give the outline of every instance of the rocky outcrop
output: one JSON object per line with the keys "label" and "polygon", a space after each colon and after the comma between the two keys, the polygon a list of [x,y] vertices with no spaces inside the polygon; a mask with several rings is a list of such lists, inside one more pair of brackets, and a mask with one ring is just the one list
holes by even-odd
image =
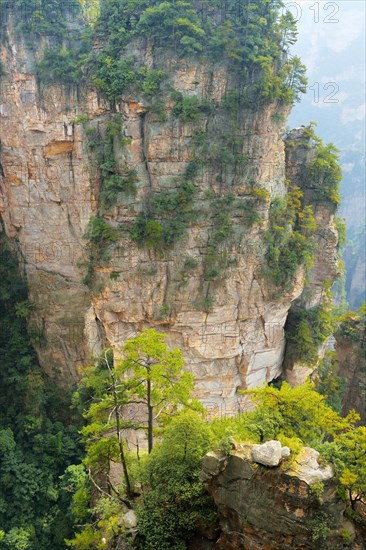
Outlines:
{"label": "rocky outcrop", "polygon": [[[340,269],[338,251],[338,233],[334,220],[337,207],[329,201],[317,200],[316,195],[317,187],[308,179],[306,168],[315,160],[316,154],[307,128],[303,127],[290,131],[286,137],[286,178],[301,189],[304,195],[305,204],[312,206],[317,225],[315,236],[317,250],[314,263],[308,275],[306,286],[300,296],[295,299],[290,308],[290,314],[301,310],[314,308],[322,304],[326,292],[325,281],[330,285],[340,276]],[[297,359],[296,343],[288,343],[286,347],[286,354],[283,367],[285,379],[293,386],[303,384],[316,368],[316,364],[309,364]],[[318,349],[319,359],[323,356],[326,350],[326,342]]]}
{"label": "rocky outcrop", "polygon": [[252,449],[252,458],[254,462],[264,465],[269,466],[278,466],[282,457],[281,443],[278,441],[272,440],[274,441],[269,441],[261,445],[254,445]]}
{"label": "rocky outcrop", "polygon": [[[210,452],[204,458],[201,476],[214,500],[218,510],[221,531],[221,535],[214,548],[225,550],[286,550],[292,548],[307,550],[322,548],[332,550],[347,548],[362,549],[362,541],[356,540],[355,530],[352,524],[344,518],[345,504],[337,497],[332,468],[318,463],[318,453],[312,449],[305,448],[298,457],[282,461],[278,467],[268,467],[255,464],[252,459],[252,445],[237,445],[229,456],[219,452]],[[321,480],[325,488],[318,493],[310,487]]]}
{"label": "rocky outcrop", "polygon": [[344,387],[342,398],[342,413],[345,417],[351,410],[355,410],[360,416],[360,421],[362,425],[366,425],[366,340],[365,319],[361,319],[357,314],[348,313],[348,319],[343,320],[336,335],[336,343],[335,347],[337,359],[337,365],[336,374],[343,379]]}
{"label": "rocky outcrop", "polygon": [[[273,197],[285,195],[287,188],[285,175],[296,180],[295,153],[291,154],[287,170],[285,165],[284,120],[288,110],[271,103],[262,108],[245,107],[236,115],[242,154],[246,160],[245,168],[236,172],[229,166],[219,172],[215,163],[202,167],[196,179],[195,217],[189,224],[185,236],[175,246],[161,252],[139,248],[131,239],[128,229],[153,191],[174,189],[193,155],[190,142],[195,129],[209,130],[213,140],[228,130],[228,121],[220,105],[231,82],[224,62],[190,64],[167,59],[161,61],[169,72],[170,85],[187,96],[197,95],[219,106],[216,117],[205,114],[198,124],[184,123],[173,116],[171,99],[166,95],[166,122],[152,113],[142,98],[126,97],[113,109],[92,90],[59,86],[39,87],[35,77],[35,56],[8,28],[7,45],[2,45],[1,58],[8,73],[3,77],[0,104],[1,131],[0,211],[8,234],[16,239],[25,261],[31,300],[37,304],[29,324],[39,336],[34,342],[44,371],[66,385],[77,379],[80,368],[109,341],[118,357],[124,342],[145,327],[154,327],[168,334],[168,345],[181,347],[188,368],[196,378],[196,393],[211,415],[234,414],[246,404],[238,390],[253,387],[281,376],[285,348],[284,327],[291,304],[303,293],[305,273],[299,268],[291,291],[278,295],[269,279],[263,275],[270,202]],[[86,242],[83,236],[90,218],[98,210],[100,174],[92,165],[87,137],[82,125],[74,123],[78,114],[87,117],[91,128],[101,126],[117,114],[123,122],[124,150],[116,150],[116,157],[127,162],[138,174],[137,194],[120,201],[106,217],[109,224],[121,232],[109,262],[96,266],[92,291],[84,285],[80,265],[87,257]],[[220,197],[232,194],[237,202],[255,209],[260,219],[251,225],[239,211],[230,213],[235,237],[224,251],[226,266],[223,273],[211,280],[204,278],[205,261],[217,221],[211,207],[212,194]],[[324,208],[317,211],[320,250],[312,274],[314,304],[319,298],[320,280],[333,278],[336,240],[331,214]],[[253,199],[253,181],[264,193],[261,198]],[[139,49],[137,54],[149,60],[149,49]]]}

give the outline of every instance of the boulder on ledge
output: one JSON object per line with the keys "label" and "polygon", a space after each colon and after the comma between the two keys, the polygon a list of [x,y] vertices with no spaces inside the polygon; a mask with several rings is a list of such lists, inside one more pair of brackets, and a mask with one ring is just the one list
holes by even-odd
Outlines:
{"label": "boulder on ledge", "polygon": [[267,466],[273,467],[278,466],[281,460],[282,456],[282,447],[280,442],[276,440],[272,440],[260,445],[253,445],[252,452],[252,460],[257,463]]}

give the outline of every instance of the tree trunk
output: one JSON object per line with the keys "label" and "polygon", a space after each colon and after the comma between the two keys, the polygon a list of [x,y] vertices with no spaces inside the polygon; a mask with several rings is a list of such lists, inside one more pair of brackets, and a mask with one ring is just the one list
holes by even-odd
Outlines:
{"label": "tree trunk", "polygon": [[126,494],[129,499],[133,499],[134,497],[129,478],[126,459],[124,450],[123,445],[121,430],[120,423],[120,418],[119,411],[117,405],[116,412],[116,425],[118,441],[120,456],[121,461],[125,480],[126,484]]}
{"label": "tree trunk", "polygon": [[148,453],[150,454],[153,448],[153,407],[151,404],[151,382],[149,374],[148,373],[147,384],[147,393],[148,415]]}
{"label": "tree trunk", "polygon": [[134,497],[129,478],[128,470],[127,465],[126,458],[123,446],[122,435],[118,398],[116,390],[116,385],[114,376],[112,373],[113,387],[113,396],[115,409],[116,425],[116,429],[118,441],[119,450],[120,458],[123,470],[126,486],[126,493],[128,498],[133,500]]}

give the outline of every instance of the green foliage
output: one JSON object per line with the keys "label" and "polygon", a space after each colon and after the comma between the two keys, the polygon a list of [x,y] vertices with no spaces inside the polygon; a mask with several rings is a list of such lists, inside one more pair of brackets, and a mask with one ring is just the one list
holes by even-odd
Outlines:
{"label": "green foliage", "polygon": [[154,428],[156,424],[163,426],[175,415],[181,406],[199,408],[198,402],[190,399],[190,394],[194,387],[192,374],[182,371],[184,365],[181,351],[177,348],[170,350],[165,342],[166,335],[158,333],[154,329],[145,330],[136,337],[127,341],[123,348],[125,358],[117,367],[117,375],[122,379],[129,375],[126,388],[127,399],[133,402],[138,401],[147,416],[139,423],[147,432],[150,452],[152,448]]}
{"label": "green foliage", "polygon": [[332,407],[336,412],[341,413],[342,407],[342,400],[346,385],[344,378],[337,375],[338,365],[337,357],[336,353],[327,351],[316,370],[315,377],[316,390],[324,396],[328,405]]}
{"label": "green foliage", "polygon": [[339,206],[340,202],[340,196],[339,192],[342,173],[339,163],[339,158],[338,151],[333,144],[324,145],[321,140],[317,139],[316,148],[316,158],[305,170],[304,178],[308,185],[314,189],[314,199],[318,201],[329,201],[333,204],[335,208]]}
{"label": "green foliage", "polygon": [[347,230],[346,226],[345,219],[338,216],[336,216],[334,221],[338,234],[338,248],[341,249],[343,248],[347,241],[347,236],[346,232]]}
{"label": "green foliage", "polygon": [[101,218],[97,217],[92,217],[89,222],[87,229],[85,233],[84,238],[90,241],[94,245],[98,247],[103,247],[103,245],[115,242],[118,240],[119,236],[118,231],[111,227],[106,221]]}
{"label": "green foliage", "polygon": [[131,230],[131,237],[139,246],[154,249],[163,249],[171,246],[184,235],[187,223],[193,218],[193,203],[197,188],[185,177],[176,191],[170,192],[160,191],[151,197],[149,203],[148,208],[146,212],[140,212],[136,219],[135,223]]}
{"label": "green foliage", "polygon": [[216,279],[221,275],[222,271],[227,265],[227,256],[224,249],[224,245],[228,242],[233,235],[233,226],[231,217],[231,213],[235,205],[235,197],[231,193],[223,197],[214,199],[212,202],[213,219],[214,227],[209,241],[206,255],[204,259],[204,279],[207,281],[212,281]]}
{"label": "green foliage", "polygon": [[[281,14],[282,3],[276,0],[260,4],[252,0],[239,7],[233,0],[223,7],[220,0],[198,6],[193,0],[182,2],[153,0],[137,2],[129,0],[105,0],[89,2],[74,0],[65,3],[60,0],[2,0],[2,7],[14,8],[18,29],[26,36],[50,36],[57,45],[47,50],[39,68],[39,75],[45,83],[57,81],[73,84],[92,81],[98,90],[113,104],[125,94],[131,92],[142,94],[154,104],[164,76],[161,70],[152,70],[131,56],[129,47],[142,36],[152,42],[154,56],[162,58],[162,49],[180,57],[204,56],[209,59],[226,58],[230,63],[233,74],[245,82],[249,74],[256,74],[257,84],[252,89],[252,104],[271,101],[294,103],[305,90],[306,85],[305,70],[298,57],[288,57],[288,49],[296,40],[296,24],[289,11]],[[182,119],[194,123],[199,117],[200,108],[193,98],[186,98],[187,104],[182,106]],[[66,45],[65,38],[71,25],[72,29]],[[245,92],[241,91],[239,97],[246,101]]]}
{"label": "green foliage", "polygon": [[86,127],[85,132],[88,138],[87,142],[91,155],[97,166],[101,176],[102,182],[100,194],[100,212],[109,211],[114,205],[118,204],[120,194],[134,195],[136,192],[136,184],[139,180],[136,170],[131,168],[126,161],[116,160],[116,152],[123,152],[124,145],[130,141],[124,137],[122,131],[123,127],[122,120],[120,115],[115,115],[96,127]]}
{"label": "green foliage", "polygon": [[[94,472],[108,472],[111,460],[121,462],[126,468],[125,475],[127,479],[127,462],[124,455],[122,435],[122,430],[142,430],[147,433],[150,451],[153,445],[153,435],[158,426],[163,427],[177,412],[180,406],[198,408],[198,403],[188,397],[193,388],[193,378],[188,372],[182,372],[183,364],[182,353],[177,349],[169,350],[164,340],[166,336],[155,331],[156,330],[146,330],[124,344],[124,359],[114,367],[112,351],[108,350],[97,360],[95,365],[87,369],[79,385],[78,391],[74,397],[75,403],[84,408],[84,416],[88,422],[82,432],[86,442],[87,456],[84,462],[88,467],[92,467]],[[136,420],[126,414],[126,406],[139,404],[140,417]]]}
{"label": "green foliage", "polygon": [[366,499],[366,466],[364,458],[366,450],[366,427],[360,426],[348,432],[343,431],[335,438],[331,441],[325,442],[319,447],[323,461],[330,461],[334,464],[335,470],[340,482],[344,499],[350,503],[353,509],[358,501],[365,503]]}
{"label": "green foliage", "polygon": [[2,0],[0,3],[4,14],[13,12],[17,29],[23,32],[26,38],[44,35],[53,36],[59,40],[61,40],[67,28],[67,20],[70,15],[76,19],[79,15],[81,6],[79,0],[70,0],[66,3],[62,0]]}
{"label": "green foliage", "polygon": [[[83,8],[85,30],[80,54],[76,54],[83,74],[114,104],[125,92],[133,91],[144,94],[151,99],[158,94],[161,81],[160,71],[147,75],[148,68],[131,57],[128,47],[141,36],[152,42],[155,56],[161,56],[164,50],[184,58],[200,55],[210,59],[227,58],[234,74],[246,78],[250,72],[256,74],[257,83],[253,90],[253,104],[271,101],[294,103],[305,90],[306,85],[305,70],[298,57],[288,57],[288,49],[296,40],[296,27],[294,19],[288,11],[281,14],[282,3],[276,0],[260,3],[251,0],[240,6],[232,0],[223,7],[220,0],[198,5],[192,0],[182,2],[153,0],[137,2],[129,0],[101,0],[99,9],[88,3]],[[54,0],[50,3],[43,0],[31,0],[31,8],[26,12],[30,16],[20,17],[23,29],[47,35],[52,29],[60,40],[67,27],[67,13],[72,10],[74,16],[77,11],[62,6],[61,0]],[[187,97],[187,104],[182,106],[181,116],[189,122],[198,120],[200,109],[193,99]],[[96,57],[92,46],[94,42],[103,45]],[[26,0],[16,0],[17,8],[21,8]],[[91,41],[85,48],[85,36]],[[57,65],[61,60],[54,58]]]}
{"label": "green foliage", "polygon": [[3,547],[12,550],[14,549],[19,550],[28,550],[32,547],[31,534],[30,532],[22,528],[12,528],[6,535],[3,539]]}
{"label": "green foliage", "polygon": [[86,274],[83,280],[84,284],[89,285],[91,284],[93,279],[95,266],[101,262],[109,260],[111,248],[119,239],[119,232],[108,224],[104,219],[98,216],[95,216],[90,218],[86,231],[83,238],[88,241],[87,247],[88,255],[88,261],[86,265]]}
{"label": "green foliage", "polygon": [[175,102],[173,109],[173,116],[180,119],[183,123],[197,123],[201,119],[204,114],[209,115],[213,108],[212,104],[207,100],[205,100],[197,96],[191,96],[185,97],[179,92],[175,92],[172,94],[172,98]]}
{"label": "green foliage", "polygon": [[139,527],[139,536],[138,547],[148,550],[158,548],[164,550],[173,549],[177,550],[186,548],[186,544],[198,524],[206,524],[214,519],[215,515],[212,503],[199,479],[202,458],[212,445],[213,439],[208,425],[196,414],[192,412],[183,412],[172,421],[165,434],[163,441],[155,447],[145,468],[145,475],[150,488],[143,495],[142,504],[138,507]]}
{"label": "green foliage", "polygon": [[74,50],[70,50],[63,47],[57,48],[47,48],[45,51],[42,59],[37,66],[37,78],[41,81],[46,84],[54,83],[69,84],[75,85],[79,83],[80,77],[80,72],[77,54]]}
{"label": "green foliage", "polygon": [[339,319],[339,324],[337,328],[336,335],[337,340],[344,341],[359,342],[362,348],[366,347],[364,339],[364,336],[366,328],[366,302],[364,302],[356,312],[352,311],[348,311],[341,315]]}
{"label": "green foliage", "polygon": [[[243,416],[244,426],[249,426],[250,430],[258,440],[258,433],[261,440],[277,439],[279,434],[289,437],[298,438],[307,446],[317,447],[330,438],[336,438],[343,433],[347,435],[353,431],[355,422],[358,418],[356,414],[352,413],[346,418],[342,418],[326,404],[324,397],[315,391],[313,384],[307,383],[302,386],[291,388],[287,383],[283,383],[280,389],[268,387],[245,391],[257,406],[254,412]],[[246,418],[248,417],[253,423],[253,428]]]}
{"label": "green foliage", "polygon": [[[138,464],[126,451],[125,435],[129,430],[146,432],[148,442],[148,451],[152,451],[154,434],[162,434],[177,414],[182,415],[186,409],[202,409],[198,402],[190,399],[190,393],[193,388],[193,378],[188,372],[182,372],[183,364],[182,353],[177,349],[169,350],[165,340],[166,336],[155,331],[145,330],[124,344],[124,359],[114,366],[112,350],[106,350],[93,366],[87,369],[74,396],[74,405],[83,410],[87,425],[81,430],[86,446],[86,456],[83,462],[88,472],[88,479],[82,467],[69,467],[63,478],[64,485],[75,491],[71,508],[75,521],[92,522],[76,534],[74,538],[68,541],[69,546],[80,549],[98,547],[103,536],[110,543],[116,535],[123,532],[120,520],[120,502],[134,499],[134,484],[144,482],[141,472],[143,462],[138,454]],[[122,464],[124,480],[119,486],[114,483],[110,474],[113,463]],[[90,480],[100,496],[96,504],[92,497]],[[106,485],[95,480],[108,480]],[[186,492],[190,488],[187,479]],[[189,496],[195,496],[193,488]],[[192,446],[199,440],[198,435]],[[136,406],[140,412],[136,416]],[[200,453],[200,446],[195,452]],[[203,495],[202,485],[199,489]]]}
{"label": "green foliage", "polygon": [[269,192],[265,189],[259,188],[257,188],[253,190],[252,194],[255,199],[260,201],[262,202],[266,202],[268,201],[270,197]]}
{"label": "green foliage", "polygon": [[328,517],[323,513],[319,512],[315,517],[310,520],[309,524],[312,536],[312,542],[322,543],[326,541],[328,535],[330,530]]}
{"label": "green foliage", "polygon": [[19,317],[28,318],[36,306],[35,303],[28,300],[26,300],[16,304],[15,309],[17,317]]}
{"label": "green foliage", "polygon": [[[347,417],[343,418],[327,404],[325,398],[316,391],[314,385],[308,382],[301,386],[291,388],[287,383],[283,383],[281,388],[265,387],[245,391],[251,398],[256,407],[253,412],[249,412],[233,420],[225,419],[226,426],[230,422],[235,437],[238,432],[240,437],[247,440],[260,442],[272,439],[292,438],[299,441],[304,445],[312,447],[320,451],[324,463],[332,462],[334,466],[345,499],[354,507],[357,501],[365,502],[366,496],[366,465],[364,459],[366,448],[366,427],[362,426],[355,427],[360,418],[354,411],[350,412]],[[318,494],[320,488],[314,488]],[[220,422],[216,421],[221,430]],[[213,430],[217,435],[217,428]],[[320,531],[325,532],[322,527]]]}
{"label": "green foliage", "polygon": [[26,319],[34,309],[34,304],[27,300],[27,286],[20,274],[17,258],[13,247],[3,233],[0,233],[0,382],[1,389],[0,400],[0,522],[3,532],[1,546],[5,548],[44,549],[52,547],[56,550],[64,548],[63,538],[71,534],[72,521],[67,512],[71,497],[64,492],[59,478],[68,465],[81,459],[77,437],[77,428],[72,426],[72,420],[66,412],[68,406],[65,395],[62,400],[40,370],[27,333]]}
{"label": "green foliage", "polygon": [[154,249],[161,248],[164,244],[164,228],[159,221],[152,219],[148,219],[144,213],[140,213],[136,220],[131,232],[131,236],[134,241],[140,246],[144,246],[149,249]]}
{"label": "green foliage", "polygon": [[[287,291],[292,288],[295,275],[301,265],[309,269],[313,262],[315,243],[313,236],[316,226],[311,206],[302,206],[303,196],[302,191],[297,187],[290,187],[285,201],[277,198],[272,202],[270,212],[270,229],[265,235],[268,245],[266,257],[269,270],[268,275],[276,285]],[[307,329],[303,327],[305,340]]]}
{"label": "green foliage", "polygon": [[322,496],[324,492],[324,484],[320,481],[313,483],[310,487],[310,491],[313,497],[318,500],[321,500]]}
{"label": "green foliage", "polygon": [[304,308],[290,311],[285,328],[287,341],[292,343],[293,353],[295,354],[295,358],[308,364],[316,364],[318,357],[318,350],[320,346],[332,333],[336,325],[331,302],[331,294],[329,289],[325,289],[322,304],[316,307],[309,309]]}
{"label": "green foliage", "polygon": [[93,80],[95,85],[105,96],[109,101],[114,101],[120,97],[137,83],[137,79],[134,64],[134,60],[130,58],[122,59],[118,59],[109,55],[105,55],[101,54],[97,60],[97,67],[96,74]]}

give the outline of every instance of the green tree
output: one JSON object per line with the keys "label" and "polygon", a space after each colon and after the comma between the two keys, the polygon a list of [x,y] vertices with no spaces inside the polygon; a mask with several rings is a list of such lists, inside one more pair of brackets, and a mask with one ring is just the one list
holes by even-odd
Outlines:
{"label": "green tree", "polygon": [[[176,414],[180,408],[186,406],[198,408],[198,403],[190,398],[190,393],[193,388],[193,376],[182,370],[184,365],[181,351],[177,348],[170,350],[165,342],[166,335],[145,329],[142,333],[126,342],[123,349],[125,358],[114,366],[113,355],[112,350],[106,350],[94,365],[87,369],[74,396],[74,402],[82,407],[87,424],[82,430],[86,446],[87,455],[84,462],[88,469],[91,482],[98,491],[106,495],[120,495],[119,487],[114,486],[109,475],[111,462],[121,463],[123,470],[126,495],[128,499],[133,499],[133,490],[128,469],[128,462],[123,434],[130,430],[143,430],[147,434],[149,454],[152,450],[155,429],[158,423],[161,427]],[[94,477],[106,479],[106,487],[97,484]]]}
{"label": "green tree", "polygon": [[28,299],[26,282],[21,275],[17,260],[15,244],[0,231],[0,439],[0,525],[4,533],[1,548],[52,548],[56,550],[64,548],[63,538],[71,534],[71,517],[66,513],[72,496],[63,494],[59,478],[69,464],[81,461],[77,427],[72,425],[78,421],[68,413],[68,395],[64,392],[63,399],[41,371],[27,331],[27,320],[36,308]]}
{"label": "green tree", "polygon": [[334,440],[342,434],[351,434],[359,417],[355,412],[351,411],[347,417],[343,418],[327,404],[324,396],[315,391],[315,385],[307,381],[303,386],[292,388],[288,383],[283,383],[280,389],[269,386],[245,391],[257,406],[254,412],[243,416],[243,423],[255,436],[261,426],[265,425],[266,429],[263,439],[275,439],[282,435],[287,437],[300,439],[305,445],[317,447],[327,440]]}
{"label": "green tree", "polygon": [[366,504],[366,463],[365,459],[366,453],[366,426],[360,426],[355,429],[347,432],[342,432],[332,441],[324,443],[319,450],[320,450],[324,460],[330,461],[334,464],[336,473],[338,476],[343,493],[344,498],[350,503],[352,509],[355,510],[357,501]]}
{"label": "green tree", "polygon": [[215,517],[214,509],[212,503],[199,479],[202,458],[213,445],[213,438],[208,424],[202,420],[198,414],[191,411],[185,411],[177,416],[168,427],[162,442],[156,445],[145,468],[146,480],[150,487],[143,496],[142,503],[138,508],[139,526],[139,547],[148,550],[182,550],[186,548],[186,542],[198,524],[206,524]]}
{"label": "green tree", "polygon": [[327,351],[320,363],[315,374],[315,378],[316,390],[324,396],[328,405],[332,407],[336,412],[341,413],[342,409],[342,400],[346,387],[345,379],[337,375],[338,365],[337,355],[335,352]]}
{"label": "green tree", "polygon": [[[299,442],[303,445],[314,447],[321,453],[322,459],[325,463],[332,462],[344,497],[354,510],[357,501],[366,502],[366,426],[355,426],[360,418],[353,410],[346,417],[342,417],[327,404],[325,397],[317,392],[314,385],[309,382],[304,385],[292,388],[286,383],[282,384],[281,388],[266,387],[245,391],[256,405],[255,410],[241,416],[238,421],[238,428],[244,438],[263,441],[271,439],[279,439],[287,443]],[[220,433],[220,425],[215,431]]]}
{"label": "green tree", "polygon": [[[87,369],[85,374],[74,397],[74,403],[86,403],[86,409],[84,416],[88,423],[81,431],[85,441],[87,454],[84,463],[88,469],[90,479],[101,494],[119,494],[119,488],[114,486],[109,475],[111,462],[119,462],[123,469],[126,493],[128,499],[133,499],[133,492],[129,477],[125,447],[122,431],[127,425],[123,418],[123,409],[127,402],[125,383],[119,380],[118,373],[114,367],[112,350],[105,350],[94,366]],[[103,488],[94,481],[94,475],[107,479],[107,490]]]}
{"label": "green tree", "polygon": [[183,372],[184,363],[181,351],[177,348],[170,350],[165,342],[166,336],[153,330],[144,329],[139,335],[126,342],[123,349],[125,357],[117,366],[117,377],[125,382],[125,389],[128,405],[138,405],[140,411],[145,415],[141,420],[140,425],[147,433],[149,454],[153,447],[154,428],[156,424],[163,424],[175,414],[181,406],[199,407],[198,402],[189,398],[194,386],[194,377],[187,372]]}

